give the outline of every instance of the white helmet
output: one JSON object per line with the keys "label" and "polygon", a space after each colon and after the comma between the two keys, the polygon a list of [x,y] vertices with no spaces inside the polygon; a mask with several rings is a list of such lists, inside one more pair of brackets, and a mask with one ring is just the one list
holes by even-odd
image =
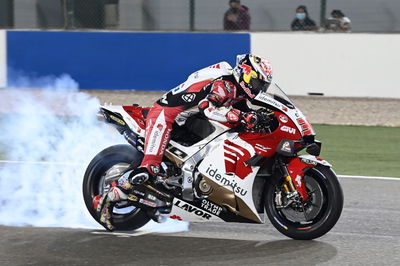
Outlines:
{"label": "white helmet", "polygon": [[261,58],[255,55],[249,54],[245,54],[239,55],[237,57],[236,65],[234,69],[233,74],[236,80],[240,86],[244,91],[246,96],[251,100],[255,98],[255,97],[260,91],[265,92],[268,88],[271,83],[272,79],[272,68],[270,64],[267,60]]}

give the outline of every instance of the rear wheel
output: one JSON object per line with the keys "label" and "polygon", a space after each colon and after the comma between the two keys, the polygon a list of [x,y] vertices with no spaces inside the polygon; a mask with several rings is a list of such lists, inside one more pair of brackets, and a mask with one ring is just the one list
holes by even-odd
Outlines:
{"label": "rear wheel", "polygon": [[305,182],[309,198],[306,202],[292,202],[286,201],[287,207],[285,203],[284,194],[282,184],[271,185],[267,185],[266,191],[265,204],[266,211],[269,219],[276,229],[285,235],[294,239],[304,240],[308,240],[320,237],[332,229],[340,217],[343,207],[343,193],[337,177],[333,171],[329,168],[324,166],[319,165],[305,172],[303,181]]}
{"label": "rear wheel", "polygon": [[[83,194],[85,203],[88,210],[94,219],[99,222],[99,218],[93,206],[93,198],[97,195],[102,194],[108,191],[112,182],[118,180],[127,170],[138,167],[142,159],[143,155],[130,145],[115,145],[105,149],[95,156],[88,166],[85,173],[83,183]],[[116,230],[135,230],[145,225],[150,219],[146,213],[142,209],[129,205],[129,203],[125,201],[126,202],[117,203],[113,209],[113,213],[112,214],[114,226]]]}

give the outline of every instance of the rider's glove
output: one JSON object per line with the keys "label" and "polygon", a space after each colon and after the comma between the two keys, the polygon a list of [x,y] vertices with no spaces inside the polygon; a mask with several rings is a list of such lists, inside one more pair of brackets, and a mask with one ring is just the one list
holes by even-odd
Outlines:
{"label": "rider's glove", "polygon": [[101,196],[99,195],[95,197],[93,201],[94,207],[99,217],[100,222],[108,231],[113,231],[114,229],[112,218],[112,211],[115,204],[116,203],[123,200],[126,200],[128,197],[126,190],[119,186],[112,186],[109,191]]}
{"label": "rider's glove", "polygon": [[246,129],[251,129],[256,126],[258,121],[258,117],[256,113],[252,111],[248,112],[243,112],[241,113],[241,117],[240,122],[244,125]]}

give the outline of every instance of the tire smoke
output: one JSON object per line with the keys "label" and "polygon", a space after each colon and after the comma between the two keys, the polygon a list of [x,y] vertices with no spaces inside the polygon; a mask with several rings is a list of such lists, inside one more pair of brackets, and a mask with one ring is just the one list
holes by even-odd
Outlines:
{"label": "tire smoke", "polygon": [[[98,121],[96,115],[100,104],[98,100],[78,90],[78,84],[68,74],[57,77],[31,78],[21,75],[15,75],[8,84],[12,89],[0,89],[0,218],[1,225],[21,226],[92,228],[102,228],[90,215],[86,209],[82,194],[82,181],[85,170],[91,159],[99,152],[108,146],[120,143],[126,143],[117,131]],[[188,223],[169,223],[164,224],[148,224],[152,231],[167,232],[188,231]],[[20,89],[37,87],[41,89]]]}

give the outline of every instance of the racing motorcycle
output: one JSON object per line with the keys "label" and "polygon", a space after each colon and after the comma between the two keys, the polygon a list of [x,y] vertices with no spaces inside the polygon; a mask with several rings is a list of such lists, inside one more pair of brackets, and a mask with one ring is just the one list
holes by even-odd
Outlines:
{"label": "racing motorcycle", "polygon": [[[243,127],[209,120],[200,115],[192,115],[183,126],[174,125],[171,139],[167,146],[161,166],[161,170],[156,179],[134,187],[128,195],[128,199],[114,205],[112,213],[113,223],[116,230],[134,230],[143,226],[151,219],[158,221],[160,217],[196,222],[220,222],[265,223],[268,219],[277,230],[290,238],[305,240],[317,238],[327,233],[337,222],[341,214],[343,206],[343,192],[337,177],[328,162],[320,157],[321,143],[315,139],[315,131],[302,113],[276,84],[272,84],[267,91],[257,95],[251,105],[257,114],[258,124],[249,131]],[[149,108],[134,106],[101,106],[98,116],[101,120],[113,125],[125,138],[129,144],[115,145],[105,149],[95,156],[87,168],[83,182],[83,193],[86,206],[93,217],[99,222],[99,218],[93,206],[93,199],[106,192],[122,177],[127,178],[130,172],[140,165],[143,155],[145,136],[145,121]]]}

